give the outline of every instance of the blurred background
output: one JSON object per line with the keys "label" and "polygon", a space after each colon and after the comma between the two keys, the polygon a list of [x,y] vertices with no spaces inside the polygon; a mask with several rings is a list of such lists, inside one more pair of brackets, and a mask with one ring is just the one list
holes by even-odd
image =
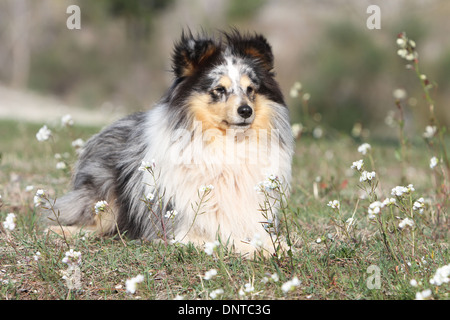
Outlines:
{"label": "blurred background", "polygon": [[[25,121],[48,122],[70,112],[75,121],[88,124],[103,124],[133,111],[149,109],[160,98],[171,83],[170,58],[173,43],[179,38],[182,29],[188,27],[193,31],[204,29],[213,32],[233,26],[241,30],[264,34],[273,47],[276,73],[291,112],[293,123],[301,123],[308,117],[334,132],[355,133],[355,131],[381,136],[396,135],[396,130],[390,127],[389,118],[397,111],[393,91],[400,88],[405,92],[405,116],[411,129],[423,130],[428,120],[428,111],[419,82],[412,71],[405,67],[407,62],[397,55],[396,35],[403,31],[416,42],[422,71],[436,84],[432,92],[441,124],[450,122],[448,104],[450,97],[450,0],[397,0],[387,1],[339,0],[94,0],[0,0],[0,118],[17,118]],[[74,4],[81,8],[81,29],[69,30],[65,23],[71,14],[66,13],[67,7]],[[371,14],[366,12],[369,5],[378,5],[381,10],[381,29],[368,30],[366,22]],[[291,96],[290,92],[295,82],[300,82],[302,88],[298,96]]]}

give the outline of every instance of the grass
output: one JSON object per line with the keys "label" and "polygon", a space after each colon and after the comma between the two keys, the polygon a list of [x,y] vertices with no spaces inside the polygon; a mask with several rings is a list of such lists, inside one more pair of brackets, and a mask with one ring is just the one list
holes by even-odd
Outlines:
{"label": "grass", "polygon": [[[289,199],[279,185],[273,188],[281,204],[279,237],[286,240],[290,248],[278,250],[277,254],[269,257],[257,254],[251,259],[243,259],[220,244],[210,256],[203,248],[186,245],[158,243],[125,239],[88,237],[83,235],[67,240],[53,233],[44,233],[45,225],[39,220],[33,200],[36,189],[41,188],[55,198],[67,192],[76,154],[71,142],[78,138],[86,139],[101,128],[52,126],[53,135],[48,142],[37,142],[35,136],[40,126],[19,122],[0,120],[0,195],[0,220],[6,222],[8,213],[14,213],[16,226],[12,231],[0,224],[0,299],[69,299],[78,300],[177,299],[289,300],[294,299],[322,299],[330,300],[367,299],[398,300],[418,298],[417,294],[429,289],[426,299],[448,300],[449,283],[429,283],[439,268],[449,264],[448,221],[449,177],[448,140],[445,127],[441,127],[434,115],[435,106],[429,91],[435,86],[419,71],[418,60],[414,60],[416,45],[400,33],[400,56],[409,61],[408,68],[414,70],[424,92],[425,102],[430,112],[430,126],[438,130],[424,139],[419,131],[409,138],[404,131],[404,98],[396,98],[398,141],[379,141],[374,138],[370,141],[370,148],[365,155],[358,148],[364,141],[327,130],[319,135],[317,117],[309,114],[308,99],[303,100],[304,125],[301,137],[297,138],[293,167],[292,189]],[[62,261],[69,250],[80,251],[82,263],[72,268]],[[139,275],[143,276],[134,293],[127,292],[127,280]],[[207,281],[205,274],[213,268],[218,272]],[[376,173],[375,177],[363,180],[364,171]],[[434,168],[429,167],[432,156],[440,159]],[[399,195],[392,195],[392,188],[401,186]],[[64,162],[66,169],[56,169],[57,162]],[[353,163],[361,159],[365,164],[360,168]],[[384,201],[387,197],[396,201],[394,205]],[[33,191],[25,191],[28,185],[34,185]]]}
{"label": "grass", "polygon": [[[420,289],[410,285],[409,280],[415,279],[425,287],[437,268],[449,262],[447,209],[434,207],[437,203],[433,202],[417,222],[415,251],[411,251],[410,232],[396,239],[391,232],[387,235],[397,242],[393,247],[397,254],[395,259],[386,248],[380,229],[366,218],[369,199],[360,199],[359,176],[354,170],[349,169],[352,162],[362,157],[356,150],[359,143],[345,136],[317,139],[306,137],[298,138],[293,169],[293,187],[289,202],[281,221],[283,230],[288,230],[293,244],[292,254],[281,252],[279,257],[268,257],[257,256],[253,259],[243,259],[220,246],[213,255],[207,255],[202,248],[188,246],[126,240],[125,244],[117,238],[78,237],[66,242],[58,235],[42,233],[46,226],[38,219],[33,203],[34,192],[39,187],[58,197],[68,190],[71,170],[57,170],[54,153],[68,153],[64,159],[70,168],[77,157],[70,143],[75,138],[81,137],[85,139],[101,128],[74,127],[70,129],[54,129],[54,142],[39,142],[34,138],[39,126],[11,121],[0,121],[2,156],[0,179],[0,193],[2,197],[0,220],[4,221],[7,213],[14,212],[17,218],[15,231],[0,233],[0,298],[8,299],[173,299],[180,295],[185,299],[211,299],[211,293],[220,287],[224,292],[215,299],[413,299]],[[373,142],[372,154],[379,176],[380,197],[388,196],[390,189],[402,182],[402,163],[395,159],[395,145]],[[414,198],[421,196],[436,198],[425,143],[418,142],[410,149],[411,166],[406,168],[406,180],[416,187]],[[82,253],[81,286],[71,290],[62,275],[69,267],[61,261],[69,247]],[[125,281],[139,274],[145,276],[134,294],[127,293]],[[357,224],[348,237],[344,234],[339,224],[351,217],[354,211]],[[371,289],[367,284],[373,274],[367,270],[371,265],[379,268],[380,286]],[[433,299],[448,299],[448,285],[433,288]],[[282,291],[282,284],[296,276],[301,283],[287,292]],[[340,199],[339,212],[326,205],[332,199]],[[215,268],[218,274],[210,280],[203,280],[204,273]],[[36,188],[30,192],[25,191],[27,184]],[[41,255],[37,262],[32,257],[39,251]],[[280,279],[276,282],[270,277],[275,274]],[[245,292],[250,285],[255,289]]]}

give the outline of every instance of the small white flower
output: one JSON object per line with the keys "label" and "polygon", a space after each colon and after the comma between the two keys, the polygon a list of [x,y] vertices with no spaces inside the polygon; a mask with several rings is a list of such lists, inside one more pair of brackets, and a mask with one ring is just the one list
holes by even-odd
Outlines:
{"label": "small white flower", "polygon": [[330,202],[326,205],[328,206],[334,209],[335,209],[339,210],[340,208],[340,202],[338,200],[334,200],[332,201],[328,201]]}
{"label": "small white flower", "polygon": [[156,165],[155,161],[153,158],[152,161],[142,161],[141,165],[138,169],[139,171],[143,171],[152,170]]}
{"label": "small white flower", "polygon": [[297,277],[294,277],[294,278],[284,283],[281,287],[282,291],[285,293],[286,293],[293,290],[301,284],[299,283],[301,283]]}
{"label": "small white flower", "polygon": [[384,203],[383,203],[379,201],[375,201],[369,205],[368,211],[369,215],[368,217],[369,219],[373,219],[377,216],[376,215],[380,213],[382,208],[384,207]]}
{"label": "small white flower", "polygon": [[215,249],[219,246],[219,242],[217,241],[213,241],[215,242],[208,242],[203,246],[205,246],[204,250],[208,255],[212,255]]}
{"label": "small white flower", "polygon": [[398,186],[394,187],[391,191],[391,194],[398,197],[402,197],[403,195],[408,194],[414,191],[416,191],[415,190],[412,184],[410,184],[406,187],[402,186]]}
{"label": "small white flower", "polygon": [[47,141],[50,138],[51,134],[51,130],[48,129],[46,125],[43,126],[43,127],[39,129],[38,133],[36,135],[37,140],[41,142],[43,141]]}
{"label": "small white flower", "polygon": [[61,170],[63,170],[67,168],[66,163],[61,161],[60,163],[59,161],[56,165],[56,169]]}
{"label": "small white flower", "polygon": [[374,171],[370,172],[366,171],[363,171],[361,174],[360,178],[360,182],[369,181],[373,180],[375,178],[376,174]]}
{"label": "small white flower", "polygon": [[4,222],[3,223],[3,228],[9,230],[9,231],[13,231],[15,229],[16,225],[16,217],[14,213],[8,213],[8,215],[6,217]]}
{"label": "small white flower", "polygon": [[106,201],[102,200],[103,201],[98,201],[95,205],[94,210],[95,208],[95,213],[98,214],[105,211],[108,205],[108,203]]}
{"label": "small white flower", "polygon": [[126,292],[133,294],[136,292],[137,288],[137,284],[138,284],[144,281],[144,276],[142,275],[137,275],[136,277],[126,280],[126,284],[125,282],[126,288]]}
{"label": "small white flower", "polygon": [[410,285],[414,287],[417,287],[418,285],[417,281],[415,279],[411,279],[413,280],[410,280]]}
{"label": "small white flower", "polygon": [[358,147],[358,152],[363,153],[361,154],[366,155],[368,151],[372,150],[371,149],[371,145],[367,143],[364,143]]}
{"label": "small white flower", "polygon": [[396,204],[396,199],[394,198],[387,198],[383,201],[383,205],[386,206],[392,206]]}
{"label": "small white flower", "polygon": [[433,292],[429,289],[426,289],[426,290],[419,292],[416,293],[415,301],[416,300],[425,300],[431,297],[432,293]]}
{"label": "small white flower", "polygon": [[266,177],[266,179],[258,183],[258,184],[255,188],[255,190],[260,191],[268,191],[273,190],[280,186],[282,184],[281,183],[278,177],[274,174],[267,174]]}
{"label": "small white flower", "polygon": [[393,95],[395,99],[400,100],[402,100],[406,98],[407,96],[407,94],[405,90],[400,88],[393,90]]}
{"label": "small white flower", "polygon": [[83,147],[85,143],[83,139],[79,138],[75,140],[71,143],[72,145],[72,147],[76,148],[74,149],[79,149]]}
{"label": "small white flower", "polygon": [[62,260],[62,262],[70,266],[76,266],[81,264],[81,252],[71,249],[65,253],[65,257]]}
{"label": "small white flower", "polygon": [[401,48],[405,48],[407,44],[407,40],[406,42],[404,38],[397,38],[396,42],[399,47]]}
{"label": "small white flower", "polygon": [[449,283],[450,281],[450,264],[446,265],[437,269],[434,276],[429,280],[430,284],[439,286],[443,284],[444,283]]}
{"label": "small white flower", "polygon": [[401,229],[404,229],[408,227],[412,227],[414,226],[414,222],[413,220],[409,218],[407,218],[403,219],[399,224],[399,228]]}
{"label": "small white flower", "polygon": [[299,82],[295,82],[290,90],[290,96],[293,98],[297,98],[299,94],[299,92],[302,88],[302,84]]}
{"label": "small white flower", "polygon": [[31,185],[27,185],[29,186],[26,186],[25,191],[27,192],[31,192],[34,188],[35,187]]}
{"label": "small white flower", "polygon": [[323,129],[319,126],[314,128],[312,133],[314,138],[319,139],[323,136]]}
{"label": "small white flower", "polygon": [[224,292],[224,290],[220,288],[215,290],[214,290],[210,293],[210,297],[213,299],[217,298],[218,296],[223,294]]}
{"label": "small white flower", "polygon": [[294,138],[298,138],[303,129],[303,125],[299,123],[296,123],[291,126],[291,128],[292,134]]}
{"label": "small white flower", "polygon": [[61,122],[62,126],[73,126],[74,122],[71,115],[69,114],[64,115],[61,119]]}
{"label": "small white flower", "polygon": [[258,249],[259,247],[260,249],[263,245],[263,242],[260,235],[257,233],[256,233],[250,242],[250,246],[251,245]]}
{"label": "small white flower", "polygon": [[217,271],[216,269],[212,269],[206,272],[205,273],[204,277],[202,278],[205,280],[211,280],[216,274],[217,276]]}
{"label": "small white flower", "polygon": [[434,169],[437,165],[439,162],[438,158],[434,157],[433,156],[430,160],[429,168],[430,167],[432,169]]}
{"label": "small white flower", "polygon": [[427,139],[429,139],[433,138],[436,133],[437,129],[436,126],[426,126],[425,131],[423,134],[423,137]]}
{"label": "small white flower", "polygon": [[364,163],[362,159],[357,161],[356,161],[352,163],[351,169],[356,169],[354,170],[360,171],[363,167]]}
{"label": "small white flower", "polygon": [[418,199],[414,202],[413,206],[413,210],[415,211],[418,211],[419,213],[423,213],[424,207],[424,198],[422,197]]}
{"label": "small white flower", "polygon": [[37,207],[44,205],[45,205],[46,201],[45,197],[46,197],[44,190],[40,189],[38,189],[34,197],[34,205]]}
{"label": "small white flower", "polygon": [[154,198],[154,194],[150,192],[151,193],[148,193],[145,197],[147,201],[152,201]]}
{"label": "small white flower", "polygon": [[244,286],[244,291],[247,293],[253,292],[255,290],[253,285],[250,283],[246,283]]}
{"label": "small white flower", "polygon": [[164,216],[164,217],[169,218],[174,218],[178,213],[178,211],[174,210],[169,210],[171,211],[167,211],[165,215]]}
{"label": "small white flower", "polygon": [[34,261],[39,261],[41,257],[41,254],[38,250],[33,257]]}
{"label": "small white flower", "polygon": [[279,281],[279,277],[277,273],[275,273],[271,275],[271,279],[275,282],[278,282]]}
{"label": "small white flower", "polygon": [[210,184],[211,185],[204,185],[200,186],[199,191],[199,193],[203,193],[208,191],[212,191],[214,188],[214,186]]}
{"label": "small white flower", "polygon": [[397,52],[398,55],[403,58],[407,58],[406,57],[408,53],[408,51],[406,49],[402,48],[403,49],[399,49]]}

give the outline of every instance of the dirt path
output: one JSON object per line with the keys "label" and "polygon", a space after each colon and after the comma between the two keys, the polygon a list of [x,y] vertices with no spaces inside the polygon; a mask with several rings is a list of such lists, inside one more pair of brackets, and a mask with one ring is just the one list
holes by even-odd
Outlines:
{"label": "dirt path", "polygon": [[12,119],[45,124],[60,122],[62,116],[70,113],[75,123],[87,125],[103,125],[108,124],[123,116],[126,112],[118,110],[112,106],[105,105],[94,110],[90,110],[75,106],[70,106],[62,102],[55,98],[43,96],[36,93],[21,91],[2,86],[0,84],[0,119]]}

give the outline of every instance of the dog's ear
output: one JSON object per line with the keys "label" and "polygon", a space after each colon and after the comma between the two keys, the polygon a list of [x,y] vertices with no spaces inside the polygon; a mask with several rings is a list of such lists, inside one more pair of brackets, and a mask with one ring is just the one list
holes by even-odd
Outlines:
{"label": "dog's ear", "polygon": [[262,67],[268,71],[272,70],[274,66],[274,59],[271,46],[267,41],[265,37],[259,34],[251,35],[242,35],[237,31],[235,30],[231,33],[226,34],[227,41],[230,46],[234,49],[234,53],[244,57],[249,57],[259,62]]}
{"label": "dog's ear", "polygon": [[186,32],[183,31],[180,41],[176,43],[172,57],[172,68],[174,73],[177,78],[191,76],[214,55],[219,52],[220,48],[212,39],[204,38],[195,38],[190,31]]}

